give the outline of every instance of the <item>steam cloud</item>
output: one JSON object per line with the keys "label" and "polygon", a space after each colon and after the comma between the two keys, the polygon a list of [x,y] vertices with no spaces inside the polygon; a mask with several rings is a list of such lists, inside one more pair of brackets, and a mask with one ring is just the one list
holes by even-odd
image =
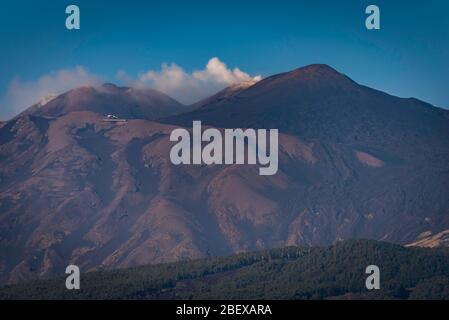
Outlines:
{"label": "steam cloud", "polygon": [[[136,78],[131,77],[124,71],[117,72],[117,78],[126,85],[139,88],[149,87],[163,92],[185,104],[193,103],[209,96],[230,85],[245,82],[253,83],[261,80],[261,76],[251,76],[238,68],[230,69],[215,56],[209,60],[204,69],[187,72],[181,67],[174,63],[162,65],[161,71],[149,70],[142,73]],[[94,86],[101,84],[105,78],[91,73],[83,66],[78,66],[74,68],[63,69],[44,75],[35,80],[24,81],[18,77],[13,78],[1,103],[2,107],[1,114],[2,118],[9,118],[21,112],[30,106],[41,101],[49,101],[50,97],[78,87],[87,85]]]}
{"label": "steam cloud", "polygon": [[211,95],[224,88],[230,85],[243,82],[256,82],[261,80],[261,76],[251,76],[238,68],[230,69],[221,61],[216,57],[210,59],[203,70],[196,70],[190,73],[186,72],[183,68],[174,63],[168,64],[163,64],[160,71],[151,70],[141,73],[137,79],[130,78],[124,71],[119,71],[117,77],[127,85],[135,87],[151,87],[163,92],[185,104],[189,104]]}
{"label": "steam cloud", "polygon": [[99,76],[89,73],[87,69],[81,66],[70,69],[64,69],[44,75],[34,81],[23,81],[18,77],[14,78],[9,85],[5,97],[2,102],[3,107],[2,115],[12,116],[24,110],[30,106],[42,100],[46,100],[50,95],[57,95],[74,88],[87,85],[97,85],[102,82]]}

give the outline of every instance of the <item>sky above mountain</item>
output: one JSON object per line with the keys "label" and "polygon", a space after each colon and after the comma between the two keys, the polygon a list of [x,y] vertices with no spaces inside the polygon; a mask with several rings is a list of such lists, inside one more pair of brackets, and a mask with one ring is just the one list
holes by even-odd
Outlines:
{"label": "sky above mountain", "polygon": [[358,82],[403,97],[416,97],[440,107],[449,108],[449,72],[449,2],[442,0],[416,1],[375,1],[381,11],[381,30],[370,31],[365,28],[365,8],[372,2],[362,1],[235,1],[95,1],[74,1],[81,9],[81,30],[70,31],[65,28],[65,7],[69,4],[63,1],[3,1],[0,13],[0,119],[7,119],[44,96],[61,92],[80,85],[112,82],[125,85],[150,86],[165,92],[184,103],[190,103],[237,81],[256,81],[263,77],[313,63],[325,63],[346,74]]}

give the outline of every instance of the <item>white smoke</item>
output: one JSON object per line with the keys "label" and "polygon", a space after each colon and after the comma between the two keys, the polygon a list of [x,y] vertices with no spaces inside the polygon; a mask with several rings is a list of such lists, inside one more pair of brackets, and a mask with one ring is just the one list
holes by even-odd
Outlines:
{"label": "white smoke", "polygon": [[98,85],[101,81],[101,77],[93,74],[89,73],[87,69],[81,66],[70,69],[63,69],[41,76],[36,80],[26,81],[22,81],[19,77],[15,77],[10,83],[5,96],[2,102],[3,110],[1,110],[2,116],[12,116],[24,110],[33,104],[41,102],[64,92],[80,86],[93,85]]}
{"label": "white smoke", "polygon": [[185,104],[189,104],[211,95],[224,88],[230,85],[243,82],[256,82],[261,80],[261,76],[251,76],[238,68],[230,69],[221,61],[216,57],[209,60],[204,69],[200,70],[196,70],[190,73],[186,72],[183,68],[174,63],[168,64],[163,64],[161,70],[157,71],[153,70],[149,70],[140,74],[135,80],[122,71],[117,74],[118,78],[127,85],[135,87],[150,87],[161,91],[181,102]]}

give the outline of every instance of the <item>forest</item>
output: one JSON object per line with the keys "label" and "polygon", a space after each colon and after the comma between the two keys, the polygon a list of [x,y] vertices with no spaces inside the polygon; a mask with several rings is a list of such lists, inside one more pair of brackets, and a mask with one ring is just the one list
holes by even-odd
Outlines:
{"label": "forest", "polygon": [[[325,247],[289,247],[234,255],[230,256],[145,266],[123,270],[99,271],[81,274],[81,288],[77,290],[66,290],[64,277],[29,282],[6,286],[0,289],[0,299],[449,299],[449,248],[407,248],[395,244],[366,240],[347,240]],[[380,268],[380,290],[368,290],[365,286],[366,277],[365,268],[373,264]]]}

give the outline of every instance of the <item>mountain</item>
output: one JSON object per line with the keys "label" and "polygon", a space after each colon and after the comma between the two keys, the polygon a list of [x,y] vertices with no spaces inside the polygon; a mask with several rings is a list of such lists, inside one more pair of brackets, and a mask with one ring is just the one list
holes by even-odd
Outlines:
{"label": "mountain", "polygon": [[398,98],[376,90],[357,84],[349,78],[326,65],[312,65],[269,77],[243,90],[238,91],[229,99],[208,104],[207,108],[199,108],[189,113],[171,118],[166,122],[191,126],[192,120],[201,119],[204,123],[219,127],[244,127],[279,128],[280,132],[297,135],[310,140],[318,139],[325,142],[353,143],[362,142],[378,135],[409,134],[405,137],[391,137],[395,139],[410,138],[417,136],[431,135],[445,138],[449,131],[447,124],[449,114],[447,110],[437,108],[413,98],[407,99]]}
{"label": "mountain", "polygon": [[[312,65],[270,77],[249,86],[230,88],[195,106],[196,110],[180,113],[185,108],[161,93],[106,85],[98,88],[86,87],[77,89],[35,105],[0,128],[0,282],[7,283],[62,274],[70,262],[86,271],[130,267],[150,263],[160,263],[294,245],[325,245],[341,239],[366,238],[406,244],[419,240],[422,234],[435,235],[449,228],[449,112],[414,99],[401,99],[360,85],[326,65]],[[204,124],[221,128],[279,128],[279,172],[272,176],[260,176],[256,165],[175,166],[169,161],[171,131],[181,125],[191,129],[193,120],[202,120]],[[119,123],[104,121],[105,114],[113,114],[128,121]]]}
{"label": "mountain", "polygon": [[[247,253],[220,258],[196,260],[159,265],[153,265],[124,270],[84,273],[81,278],[81,290],[65,290],[65,277],[42,281],[30,282],[0,288],[0,299],[216,299],[220,300],[229,299],[239,300],[258,299],[345,299],[449,299],[449,248],[433,249],[407,248],[387,243],[362,240],[340,242],[330,247],[292,247]],[[365,281],[368,276],[365,272],[366,266],[377,263],[380,270],[380,290],[366,290]]]}
{"label": "mountain", "polygon": [[[402,99],[358,84],[346,76],[325,65],[311,65],[289,72],[269,77],[226,99],[162,121],[175,125],[190,126],[193,120],[202,120],[204,125],[226,128],[276,128],[287,137],[301,140],[304,146],[308,146],[308,161],[282,164],[282,173],[290,179],[289,192],[294,184],[298,188],[290,200],[296,208],[289,212],[298,218],[287,223],[297,240],[309,243],[325,243],[341,238],[360,236],[405,243],[419,236],[418,230],[434,233],[445,230],[449,222],[448,200],[449,112],[412,98]],[[284,207],[281,211],[285,214],[289,210]],[[275,202],[285,204],[285,200]]]}
{"label": "mountain", "polygon": [[100,86],[86,86],[70,91],[58,96],[50,96],[46,97],[38,103],[25,111],[24,114],[29,114],[39,117],[58,117],[72,112],[81,111],[89,111],[105,115],[108,114],[113,114],[121,118],[130,119],[143,119],[152,120],[162,117],[172,115],[186,111],[186,107],[163,93],[152,89],[137,89],[126,87],[120,87],[107,83]]}

